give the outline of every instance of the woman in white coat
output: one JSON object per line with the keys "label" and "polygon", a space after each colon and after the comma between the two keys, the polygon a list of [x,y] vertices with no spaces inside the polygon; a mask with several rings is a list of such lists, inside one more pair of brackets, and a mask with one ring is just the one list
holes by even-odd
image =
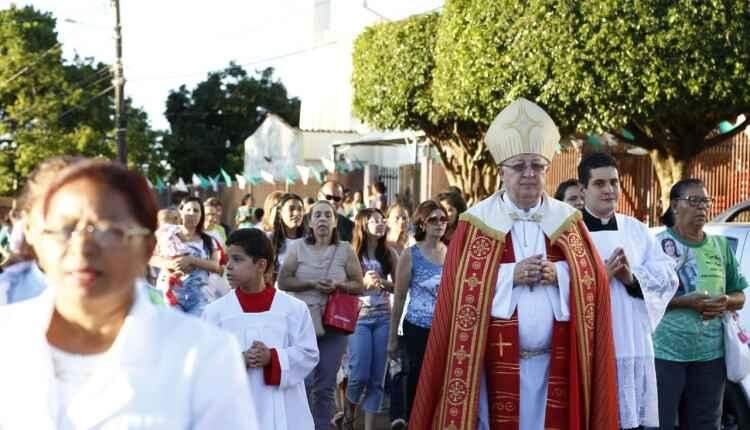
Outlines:
{"label": "woman in white coat", "polygon": [[210,428],[259,429],[246,382],[239,349],[234,339],[213,327],[164,307],[155,306],[142,288],[134,286],[136,278],[144,273],[153,248],[157,206],[144,178],[119,165],[103,161],[83,161],[67,169],[49,186],[39,204],[41,213],[39,225],[31,226],[32,243],[50,285],[42,295],[33,300],[0,308],[0,342],[3,346],[0,362],[0,429],[197,429]]}
{"label": "woman in white coat", "polygon": [[203,318],[232,333],[238,340],[244,355],[253,402],[257,411],[262,411],[260,419],[261,428],[265,430],[289,430],[312,429],[314,425],[305,390],[305,379],[318,363],[319,355],[314,327],[307,307],[305,303],[265,283],[265,276],[274,268],[274,253],[272,243],[260,229],[238,229],[232,233],[227,241],[229,260],[227,266],[227,278],[235,290],[205,307]]}

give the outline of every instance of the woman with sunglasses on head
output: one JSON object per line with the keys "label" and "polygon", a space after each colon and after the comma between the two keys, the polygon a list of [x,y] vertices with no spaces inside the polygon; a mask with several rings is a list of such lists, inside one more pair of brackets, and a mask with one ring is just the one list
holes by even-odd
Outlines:
{"label": "woman with sunglasses on head", "polygon": [[217,240],[203,231],[205,216],[201,199],[197,197],[185,197],[178,206],[181,218],[181,225],[176,228],[164,226],[157,233],[157,254],[151,258],[150,264],[161,270],[157,279],[157,286],[165,295],[169,303],[190,314],[200,316],[208,301],[209,273],[223,274],[223,268],[220,262],[221,257]]}
{"label": "woman with sunglasses on head", "polygon": [[670,191],[670,204],[661,221],[668,228],[657,236],[657,242],[674,246],[674,258],[680,283],[677,291],[653,336],[656,360],[656,369],[659,399],[659,421],[661,430],[673,430],[678,419],[681,426],[692,429],[719,429],[721,424],[722,401],[726,380],[722,316],[724,312],[737,310],[743,307],[744,295],[742,291],[748,284],[740,272],[736,258],[726,238],[705,233],[703,228],[708,219],[708,213],[713,201],[708,195],[704,184],[698,179],[691,178],[677,182]]}
{"label": "woman with sunglasses on head", "polygon": [[390,317],[390,295],[393,289],[397,259],[395,252],[386,244],[386,226],[382,212],[377,209],[368,208],[360,211],[356,216],[353,242],[353,246],[364,273],[364,284],[365,290],[360,298],[361,306],[355,332],[350,336],[348,345],[350,369],[347,392],[347,407],[345,411],[344,428],[351,428],[355,407],[360,407],[364,412],[364,430],[371,430],[375,429],[375,414],[379,412],[383,398],[383,378],[386,364]]}
{"label": "woman with sunglasses on head", "polygon": [[334,393],[337,373],[347,345],[347,335],[323,326],[322,317],[328,302],[328,296],[335,291],[358,295],[363,291],[363,276],[359,261],[350,244],[339,240],[336,224],[336,209],[330,201],[322,200],[313,205],[310,216],[309,225],[305,239],[293,242],[289,248],[278,278],[278,288],[307,303],[316,333],[320,359],[316,367],[307,378],[305,383],[308,394],[308,399],[315,423],[315,430],[328,430],[334,411]]}
{"label": "woman with sunglasses on head", "polygon": [[190,318],[151,301],[145,288],[135,283],[145,271],[155,243],[157,203],[145,179],[118,164],[104,161],[81,161],[61,172],[43,193],[39,218],[31,227],[35,252],[50,286],[37,298],[0,308],[0,341],[5,347],[0,357],[0,429],[102,429],[106,428],[171,429],[217,428],[258,429],[238,345],[231,336],[194,318]]}
{"label": "woman with sunglasses on head", "polygon": [[410,298],[403,323],[403,330],[409,367],[406,394],[407,408],[405,416],[409,416],[415,394],[438,294],[447,247],[442,241],[448,222],[447,212],[437,202],[429,200],[420,204],[415,211],[414,219],[416,244],[408,248],[400,257],[397,266],[394,303],[391,316],[388,352],[391,359],[398,359],[398,343],[397,330],[403,313],[407,292]]}

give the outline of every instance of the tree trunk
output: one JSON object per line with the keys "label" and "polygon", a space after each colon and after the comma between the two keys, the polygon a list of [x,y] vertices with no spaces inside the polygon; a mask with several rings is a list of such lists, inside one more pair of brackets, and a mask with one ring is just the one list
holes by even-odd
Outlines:
{"label": "tree trunk", "polygon": [[670,203],[669,194],[672,187],[675,183],[683,179],[687,169],[687,160],[679,159],[673,154],[668,154],[667,152],[658,150],[651,150],[649,154],[658,179],[661,192],[659,214],[663,213],[668,207]]}
{"label": "tree trunk", "polygon": [[477,155],[473,154],[465,147],[455,142],[442,141],[434,145],[441,159],[449,184],[462,190],[467,201],[467,205],[471,206],[494,193],[498,187],[497,168],[491,156],[482,144],[482,151]]}

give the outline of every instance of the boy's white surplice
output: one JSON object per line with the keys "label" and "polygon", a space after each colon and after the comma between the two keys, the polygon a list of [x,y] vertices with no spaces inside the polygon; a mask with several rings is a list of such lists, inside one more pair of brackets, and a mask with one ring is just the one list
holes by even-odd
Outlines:
{"label": "boy's white surplice", "polygon": [[194,318],[151,303],[144,287],[135,287],[137,292],[135,301],[113,345],[100,357],[92,374],[71,396],[67,405],[63,405],[51,352],[46,336],[54,304],[54,288],[49,288],[39,297],[16,304],[0,307],[0,342],[3,346],[0,363],[0,429],[77,430],[151,429],[156,430],[219,429],[260,429],[247,387],[242,381],[244,375],[238,346],[230,336]]}
{"label": "boy's white surplice", "polygon": [[262,429],[275,430],[313,429],[314,424],[308,404],[304,382],[305,378],[317,364],[319,359],[317,340],[310,315],[306,304],[277,289],[274,295],[270,310],[256,313],[244,313],[235,292],[231,292],[206,307],[203,314],[203,318],[232,333],[239,342],[243,351],[248,350],[254,341],[262,341],[267,347],[276,349],[281,367],[281,382],[279,386],[268,386],[264,380],[263,369],[254,368],[247,371],[254,405],[259,414]]}
{"label": "boy's white surplice", "polygon": [[662,250],[646,226],[634,218],[616,213],[617,230],[595,231],[591,233],[593,242],[602,260],[607,260],[618,246],[623,248],[633,273],[639,284],[644,297],[640,299],[629,295],[624,285],[616,279],[610,280],[613,330],[617,363],[620,428],[658,427],[658,397],[653,345],[651,335],[661,319],[678,286],[678,281],[673,262]]}

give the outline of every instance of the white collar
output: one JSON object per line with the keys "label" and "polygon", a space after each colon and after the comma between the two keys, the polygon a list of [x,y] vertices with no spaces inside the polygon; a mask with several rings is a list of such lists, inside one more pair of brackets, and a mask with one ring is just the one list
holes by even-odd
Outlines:
{"label": "white collar", "polygon": [[[498,240],[504,240],[506,235],[511,229],[514,222],[504,208],[503,192],[499,191],[470,208],[461,215],[460,219],[468,222],[481,230],[486,234]],[[544,193],[535,212],[541,217],[540,226],[546,235],[553,243],[562,231],[571,223],[580,220],[582,215],[580,211],[566,204],[550,198]]]}
{"label": "white collar", "polygon": [[508,214],[514,222],[517,221],[540,222],[543,214],[539,213],[542,206],[543,199],[540,196],[535,206],[527,209],[521,209],[505,194],[501,194],[501,201]]}
{"label": "white collar", "polygon": [[587,206],[583,208],[593,217],[599,220],[602,224],[603,225],[607,225],[615,218],[616,214],[617,213],[613,211],[611,216],[607,218],[602,218],[598,216]]}

